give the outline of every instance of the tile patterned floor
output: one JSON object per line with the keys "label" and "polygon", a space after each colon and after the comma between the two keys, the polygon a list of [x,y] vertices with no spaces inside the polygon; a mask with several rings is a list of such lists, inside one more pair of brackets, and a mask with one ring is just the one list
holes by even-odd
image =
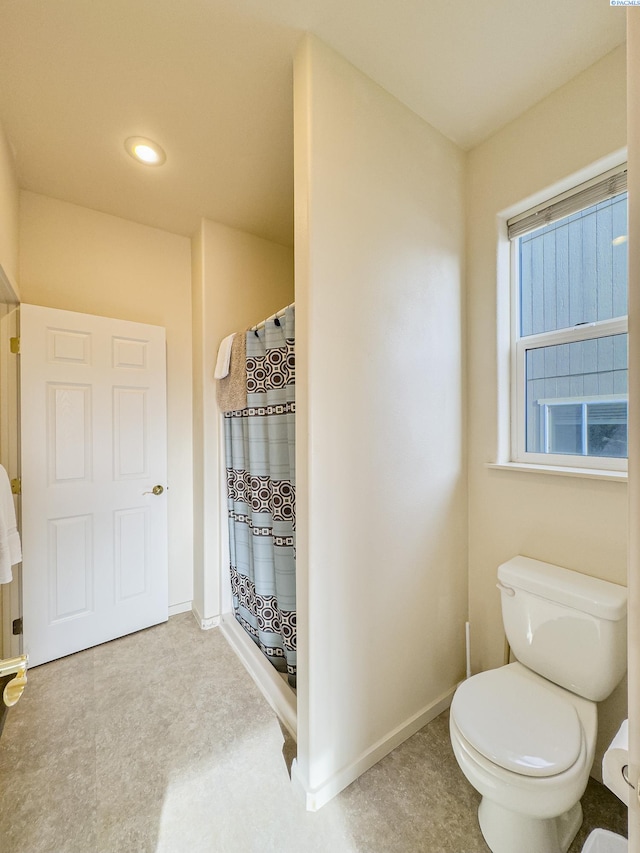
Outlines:
{"label": "tile patterned floor", "polygon": [[[443,714],[371,769],[316,814],[306,813],[292,791],[283,757],[283,735],[273,713],[217,629],[201,632],[190,614],[183,614],[162,625],[32,670],[21,703],[10,713],[0,745],[0,852],[5,853],[262,853],[487,853],[476,819],[478,796],[458,770],[449,742],[447,714]],[[609,791],[591,780],[583,801],[585,822],[570,852],[577,853],[594,825],[626,834],[626,809]]]}

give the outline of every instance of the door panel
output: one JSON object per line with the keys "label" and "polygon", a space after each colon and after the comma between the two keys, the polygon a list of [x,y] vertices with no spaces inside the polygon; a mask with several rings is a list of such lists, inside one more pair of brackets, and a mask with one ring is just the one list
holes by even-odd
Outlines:
{"label": "door panel", "polygon": [[166,493],[153,494],[153,485],[166,485],[166,413],[165,334],[158,327],[22,304],[20,357],[22,458],[24,645],[33,666],[166,620],[168,612],[166,521]]}

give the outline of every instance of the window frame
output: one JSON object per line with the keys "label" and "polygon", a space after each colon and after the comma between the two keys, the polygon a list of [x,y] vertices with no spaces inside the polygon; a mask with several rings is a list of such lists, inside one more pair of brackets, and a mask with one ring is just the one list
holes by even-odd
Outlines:
{"label": "window frame", "polygon": [[[530,452],[526,450],[526,355],[528,351],[542,347],[589,340],[621,334],[628,334],[628,315],[525,336],[520,335],[520,294],[519,239],[522,235],[510,239],[511,329],[511,363],[510,367],[511,405],[511,445],[510,462],[554,468],[580,468],[603,471],[628,471],[628,461],[627,457],[612,457]],[[598,398],[584,397],[584,402],[598,402]],[[620,172],[626,169],[626,165],[614,171]],[[622,399],[623,395],[617,394],[615,399]]]}
{"label": "window frame", "polygon": [[[540,399],[537,404],[542,407],[541,418],[544,425],[544,443],[547,448],[551,442],[551,416],[554,409],[569,406],[579,406],[581,410],[581,444],[588,447],[589,441],[590,411],[592,407],[605,406],[613,404],[624,404],[627,409],[627,424],[628,422],[628,397],[618,394],[610,394],[597,396],[575,397]],[[589,458],[627,458],[625,457],[611,457],[603,455],[585,453],[580,455]],[[544,455],[549,455],[553,451],[546,450]]]}

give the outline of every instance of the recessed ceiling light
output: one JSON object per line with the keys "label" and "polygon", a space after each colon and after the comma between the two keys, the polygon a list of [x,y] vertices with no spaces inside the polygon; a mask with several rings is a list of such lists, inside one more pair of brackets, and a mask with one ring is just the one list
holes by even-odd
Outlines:
{"label": "recessed ceiling light", "polygon": [[125,147],[128,153],[136,160],[146,165],[162,165],[166,159],[166,155],[163,149],[156,143],[149,139],[141,137],[130,137],[125,142]]}

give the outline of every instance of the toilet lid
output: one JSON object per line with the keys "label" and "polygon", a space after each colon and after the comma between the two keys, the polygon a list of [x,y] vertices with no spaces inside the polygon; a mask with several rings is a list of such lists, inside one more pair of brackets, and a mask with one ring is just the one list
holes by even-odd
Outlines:
{"label": "toilet lid", "polygon": [[575,707],[567,700],[508,666],[476,675],[461,684],[456,692],[451,708],[451,714],[462,735],[482,755],[499,766],[525,776],[546,777],[561,773],[573,765],[579,757],[582,741],[582,727]]}

